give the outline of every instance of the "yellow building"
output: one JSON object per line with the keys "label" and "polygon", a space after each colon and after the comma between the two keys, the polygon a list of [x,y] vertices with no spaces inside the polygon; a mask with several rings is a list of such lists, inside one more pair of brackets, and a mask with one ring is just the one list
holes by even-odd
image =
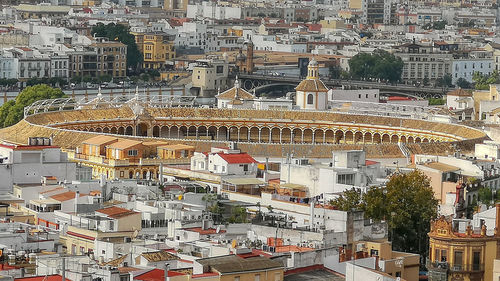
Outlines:
{"label": "yellow building", "polygon": [[376,257],[380,268],[380,271],[388,274],[394,277],[400,277],[404,280],[409,281],[419,281],[419,272],[420,258],[418,254],[407,253],[394,251],[392,249],[392,243],[383,239],[382,241],[360,241],[355,243],[356,254],[356,258]]}
{"label": "yellow building", "polygon": [[177,70],[173,70],[171,71],[161,71],[160,74],[160,80],[163,81],[170,81],[175,80],[182,77],[186,77],[190,76],[190,72],[186,71]]}
{"label": "yellow building", "polygon": [[500,234],[497,230],[499,226],[500,214],[500,204],[496,206],[496,221],[495,234],[492,236],[488,236],[486,226],[483,224],[479,230],[474,231],[470,223],[465,227],[465,231],[460,232],[460,224],[464,225],[468,221],[460,220],[453,220],[443,216],[431,223],[431,230],[428,235],[429,237],[429,261],[427,267],[429,271],[429,280],[434,281],[452,281],[456,280],[473,281],[480,281],[493,280],[493,276],[495,261],[500,253]]}
{"label": "yellow building", "polygon": [[164,3],[164,9],[167,10],[178,10],[187,11],[187,6],[189,2],[188,0],[165,0]]}
{"label": "yellow building", "polygon": [[325,19],[320,21],[320,23],[322,30],[341,29],[346,28],[347,25],[345,24],[343,19],[328,18],[330,19]]}
{"label": "yellow building", "polygon": [[143,55],[143,67],[146,69],[161,69],[165,67],[168,60],[174,59],[176,55],[174,45],[175,36],[164,33],[133,33],[137,45],[139,50]]}
{"label": "yellow building", "polygon": [[349,0],[349,9],[361,10],[362,8],[362,0]]}
{"label": "yellow building", "polygon": [[499,93],[496,85],[490,84],[489,90],[482,90],[474,91],[473,93],[474,107],[474,111],[476,120],[482,120],[487,119],[489,111],[488,109],[492,107],[487,105],[490,102],[499,102]]}
{"label": "yellow building", "polygon": [[[105,175],[109,179],[157,179],[160,164],[190,164],[190,157],[193,153],[195,147],[189,146],[170,146],[167,142],[159,141],[140,141],[104,135],[99,135],[83,141],[81,147],[75,151],[68,151],[68,157],[70,160],[92,168],[92,174],[93,178],[100,178],[101,175]],[[172,153],[165,153],[163,149],[158,150],[158,147],[164,147],[168,150],[172,150]],[[158,157],[158,152],[161,152],[162,157]]]}

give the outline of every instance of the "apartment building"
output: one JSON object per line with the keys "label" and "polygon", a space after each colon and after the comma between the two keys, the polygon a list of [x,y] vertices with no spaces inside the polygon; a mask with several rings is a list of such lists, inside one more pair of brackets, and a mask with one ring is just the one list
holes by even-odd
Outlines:
{"label": "apartment building", "polygon": [[401,58],[404,63],[402,78],[405,82],[414,81],[422,82],[426,78],[430,81],[434,81],[439,78],[441,78],[446,74],[451,74],[452,63],[453,59],[452,55],[443,51],[435,50],[433,46],[427,46],[414,43],[408,43],[395,47],[396,49],[394,55]]}
{"label": "apartment building", "polygon": [[113,41],[109,41],[103,38],[97,38],[95,42],[90,45],[90,46],[94,51],[97,55],[97,71],[98,75],[103,75],[107,74],[113,77],[117,78],[126,76],[126,72],[127,52],[127,46],[121,42]]}
{"label": "apartment building", "polygon": [[139,50],[143,55],[143,68],[148,69],[163,69],[166,65],[166,61],[171,60],[175,57],[175,50],[174,45],[175,35],[171,35],[166,33],[158,32],[156,33],[133,33],[137,45]]}
{"label": "apartment building", "polygon": [[227,77],[229,69],[228,61],[215,57],[211,57],[211,58],[199,60],[196,61],[196,65],[193,69],[192,80],[192,87],[198,91],[197,95],[204,97],[215,96],[215,95],[219,89],[223,90],[229,86]]}

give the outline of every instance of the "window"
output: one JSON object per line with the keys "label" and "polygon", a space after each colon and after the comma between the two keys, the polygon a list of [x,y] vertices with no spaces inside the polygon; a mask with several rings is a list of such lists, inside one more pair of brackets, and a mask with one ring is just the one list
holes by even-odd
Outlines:
{"label": "window", "polygon": [[246,164],[244,165],[243,166],[243,171],[246,171],[244,172],[248,171],[248,165]]}
{"label": "window", "polygon": [[256,274],[254,280],[256,281],[260,281],[260,274]]}
{"label": "window", "polygon": [[138,155],[138,151],[136,150],[129,150],[128,152],[128,156],[137,156]]}
{"label": "window", "polygon": [[454,254],[454,260],[453,262],[455,267],[461,267],[463,262],[463,252],[461,251],[455,251]]}
{"label": "window", "polygon": [[274,280],[276,281],[280,281],[281,279],[281,274],[279,273],[275,273],[275,277]]}
{"label": "window", "polygon": [[480,258],[481,252],[477,251],[474,251],[473,254],[473,270],[479,270],[480,268]]}
{"label": "window", "polygon": [[234,281],[240,281],[240,276],[235,276],[234,279]]}
{"label": "window", "polygon": [[446,262],[447,260],[447,251],[445,250],[441,250],[441,262]]}
{"label": "window", "polygon": [[307,104],[311,105],[312,104],[314,103],[314,98],[312,94],[309,94],[307,97]]}

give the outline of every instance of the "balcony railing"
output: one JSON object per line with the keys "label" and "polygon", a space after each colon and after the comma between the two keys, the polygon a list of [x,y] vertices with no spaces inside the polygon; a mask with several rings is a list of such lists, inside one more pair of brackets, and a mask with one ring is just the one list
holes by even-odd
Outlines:
{"label": "balcony railing", "polygon": [[428,262],[426,267],[430,270],[435,271],[441,271],[460,272],[479,272],[484,271],[484,264],[451,264],[447,262]]}
{"label": "balcony railing", "polygon": [[484,271],[484,264],[450,264],[449,268],[451,272],[473,272]]}

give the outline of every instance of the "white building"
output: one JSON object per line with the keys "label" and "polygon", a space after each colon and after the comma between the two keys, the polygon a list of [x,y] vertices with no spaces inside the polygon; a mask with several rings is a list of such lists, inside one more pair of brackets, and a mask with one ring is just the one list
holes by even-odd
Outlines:
{"label": "white building", "polygon": [[379,102],[379,89],[373,89],[353,90],[333,89],[328,90],[328,101],[332,101],[336,100],[347,101],[370,102],[377,103]]}
{"label": "white building", "polygon": [[67,158],[67,154],[62,152],[60,148],[52,145],[50,139],[42,139],[45,143],[36,142],[37,138],[32,138],[29,145],[18,145],[0,144],[0,180],[0,194],[11,192],[13,184],[39,184],[43,176],[53,176],[59,181],[70,181],[75,180],[76,172],[76,163],[69,162]]}
{"label": "white building", "polygon": [[18,59],[13,56],[11,52],[0,51],[0,79],[17,79],[18,77]]}
{"label": "white building", "polygon": [[311,164],[305,159],[291,159],[281,165],[280,181],[282,182],[301,185],[306,187],[310,197],[323,195],[327,197],[335,193],[339,193],[352,188],[352,187],[365,188],[376,183],[377,179],[381,176],[380,163],[373,161],[367,161],[363,151],[335,151],[332,157],[334,163],[317,163]]}
{"label": "white building", "polygon": [[235,147],[235,143],[232,143],[230,148],[212,148],[210,153],[195,153],[191,159],[191,170],[196,171],[207,171],[214,174],[231,175],[248,175],[255,174],[257,170],[257,162],[253,157],[246,153],[243,153]]}
{"label": "white building", "polygon": [[241,7],[225,6],[218,5],[208,1],[205,1],[200,3],[187,5],[187,17],[192,19],[203,18],[215,19],[219,20],[230,19],[240,19],[242,14]]}
{"label": "white building", "polygon": [[255,47],[255,50],[262,50],[279,52],[300,53],[307,53],[307,43],[298,43],[288,37],[282,36],[278,42],[277,35],[266,35],[254,34],[252,37],[252,41]]}
{"label": "white building", "polygon": [[473,82],[472,78],[476,72],[480,73],[482,75],[490,75],[494,68],[493,61],[491,58],[465,58],[463,59],[456,59],[452,60],[452,72],[453,84],[455,84],[458,79],[462,78],[466,80],[471,83]]}
{"label": "white building", "polygon": [[301,81],[301,82],[296,88],[296,104],[300,109],[317,110],[326,110],[328,103],[328,88],[324,84],[319,78],[319,67],[317,62],[314,59],[309,62],[308,69],[308,74],[305,80]]}
{"label": "white building", "polygon": [[64,54],[60,55],[54,53],[50,58],[51,72],[50,76],[53,77],[57,77],[66,79],[70,76],[68,75],[69,63],[69,56]]}

